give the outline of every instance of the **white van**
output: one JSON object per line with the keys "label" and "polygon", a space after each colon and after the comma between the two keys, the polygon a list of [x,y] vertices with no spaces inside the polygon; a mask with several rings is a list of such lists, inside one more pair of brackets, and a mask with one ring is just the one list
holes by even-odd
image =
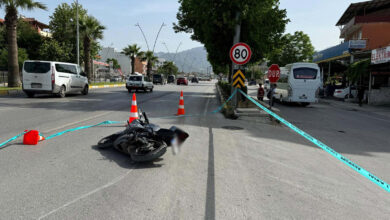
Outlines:
{"label": "white van", "polygon": [[287,64],[285,68],[281,68],[281,73],[274,96],[274,97],[282,102],[295,102],[300,103],[305,106],[313,103],[318,102],[319,91],[321,84],[321,78],[320,69],[317,64],[313,63],[294,63],[288,65]]}
{"label": "white van", "polygon": [[25,61],[23,67],[23,90],[28,97],[32,98],[36,94],[56,94],[62,98],[69,93],[76,93],[80,92],[84,95],[87,95],[89,89],[88,80],[85,73],[81,71],[80,67],[76,64],[59,62],[45,61]]}

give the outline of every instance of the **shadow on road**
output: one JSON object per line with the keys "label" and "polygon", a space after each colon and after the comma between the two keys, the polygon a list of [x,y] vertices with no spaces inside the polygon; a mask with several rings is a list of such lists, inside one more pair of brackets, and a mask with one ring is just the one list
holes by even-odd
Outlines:
{"label": "shadow on road", "polygon": [[100,149],[95,145],[91,147],[92,149],[98,151],[104,158],[104,160],[107,160],[111,162],[114,162],[120,166],[120,167],[128,169],[142,169],[159,168],[163,166],[165,164],[159,162],[163,161],[162,157],[152,162],[136,163],[131,160],[130,156],[125,154],[118,151],[113,148],[105,149]]}

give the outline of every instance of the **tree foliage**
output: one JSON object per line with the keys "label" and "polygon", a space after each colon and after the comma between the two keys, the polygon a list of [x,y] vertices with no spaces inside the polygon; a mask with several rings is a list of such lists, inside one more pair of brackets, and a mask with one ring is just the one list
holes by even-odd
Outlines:
{"label": "tree foliage", "polygon": [[5,9],[5,24],[7,32],[7,41],[8,51],[7,49],[8,57],[8,87],[17,87],[21,84],[19,70],[19,65],[18,58],[20,57],[18,54],[17,36],[18,16],[18,10],[22,9],[23,10],[46,9],[45,5],[39,2],[32,0],[0,0],[0,8]]}
{"label": "tree foliage", "polygon": [[310,37],[306,34],[301,31],[296,31],[293,35],[289,34],[284,35],[280,40],[278,48],[271,52],[268,57],[270,62],[268,64],[277,64],[280,66],[284,66],[291,63],[300,62],[311,62],[314,52],[314,48],[311,43]]}
{"label": "tree foliage", "polygon": [[38,51],[40,60],[48,60],[53,61],[66,62],[70,60],[71,58],[71,48],[67,47],[65,43],[60,43],[57,41],[53,39],[45,39],[44,43],[42,45],[39,49]]}
{"label": "tree foliage", "polygon": [[39,53],[37,49],[38,48],[42,45],[44,38],[27,22],[23,21],[23,19],[19,19],[18,22],[17,37],[18,47],[26,49],[26,51],[30,59],[34,59],[34,60],[39,58]]}
{"label": "tree foliage", "polygon": [[134,75],[135,71],[135,63],[136,57],[142,57],[144,52],[142,52],[140,47],[136,44],[132,44],[134,45],[129,45],[125,48],[122,50],[122,54],[124,54],[130,58],[131,59],[131,63],[132,67],[131,74]]}
{"label": "tree foliage", "polygon": [[[0,50],[0,70],[7,70],[8,66],[8,50],[5,48],[1,49]],[[18,51],[18,64],[20,69],[22,68],[23,64],[24,61],[29,59],[27,51],[23,48],[19,48]]]}
{"label": "tree foliage", "polygon": [[371,61],[370,59],[365,59],[354,63],[350,64],[347,71],[347,76],[351,83],[353,84],[357,82],[362,78],[367,77],[369,74],[369,68]]}
{"label": "tree foliage", "polygon": [[143,53],[143,58],[142,56],[141,60],[146,61],[147,61],[147,76],[150,77],[151,75],[152,68],[154,65],[154,64],[158,59],[154,54],[152,51],[147,51]]}
{"label": "tree foliage", "polygon": [[111,58],[113,59],[110,58],[105,61],[108,63],[110,63],[112,60],[113,64],[113,68],[116,69],[120,69],[121,67],[117,59]]}
{"label": "tree foliage", "polygon": [[176,32],[182,32],[191,33],[192,39],[203,43],[208,53],[208,59],[215,69],[219,66],[226,66],[231,63],[229,56],[229,52],[233,42],[233,38],[235,34],[236,17],[236,13],[240,12],[239,24],[241,22],[241,34],[240,41],[244,42],[251,46],[253,52],[251,62],[256,62],[272,51],[283,33],[288,20],[286,10],[279,9],[279,0],[243,0],[239,1],[223,0],[216,1],[204,0],[179,0],[180,6],[179,11],[177,14],[178,23],[173,25]]}
{"label": "tree foliage", "polygon": [[[51,20],[49,24],[50,29],[52,33],[53,39],[65,45],[70,49],[71,53],[68,60],[64,60],[64,62],[68,62],[77,63],[77,59],[76,26],[77,25],[76,16],[77,6],[74,2],[70,5],[66,3],[61,3],[63,4],[58,5],[54,12],[50,17]],[[79,3],[79,17],[81,18],[87,16],[87,11]],[[84,56],[83,49],[82,39],[80,39],[80,55],[81,59]]]}
{"label": "tree foliage", "polygon": [[165,76],[172,75],[177,75],[178,73],[178,67],[171,61],[165,61],[163,65],[158,68],[157,71],[160,74],[164,74]]}

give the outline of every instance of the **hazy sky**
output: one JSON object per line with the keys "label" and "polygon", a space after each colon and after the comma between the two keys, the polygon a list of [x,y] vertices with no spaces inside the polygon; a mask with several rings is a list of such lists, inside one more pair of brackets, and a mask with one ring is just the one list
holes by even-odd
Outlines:
{"label": "hazy sky", "polygon": [[[172,23],[176,21],[176,15],[179,5],[177,0],[147,0],[143,1],[137,0],[78,0],[88,11],[88,13],[98,18],[107,28],[102,44],[105,46],[111,46],[120,50],[128,44],[136,43],[142,46],[143,51],[147,49],[146,44],[139,29],[134,25],[139,22],[144,31],[150,46],[153,47],[155,37],[162,22],[167,25],[162,30],[158,41],[156,45],[156,52],[167,51],[162,42],[166,42],[170,52],[175,51],[181,41],[182,45],[179,50],[188,49],[202,45],[198,42],[192,41],[188,34],[175,34],[172,28]],[[339,29],[335,25],[350,3],[359,2],[355,0],[280,0],[280,7],[288,10],[288,16],[291,21],[287,26],[287,32],[293,33],[298,30],[302,30],[309,35],[316,50],[320,50],[339,43]],[[48,11],[37,10],[33,11],[21,11],[22,14],[28,17],[34,17],[40,21],[45,23],[49,23],[49,17],[53,12],[57,5],[64,2],[70,3],[74,0],[39,0],[48,6]],[[1,8],[0,16],[4,18],[4,9]]]}

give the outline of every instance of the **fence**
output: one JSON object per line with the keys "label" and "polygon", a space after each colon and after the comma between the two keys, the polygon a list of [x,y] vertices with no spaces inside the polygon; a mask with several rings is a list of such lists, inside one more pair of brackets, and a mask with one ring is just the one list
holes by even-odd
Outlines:
{"label": "fence", "polygon": [[2,86],[6,87],[8,82],[8,72],[6,71],[0,71],[0,86]]}

